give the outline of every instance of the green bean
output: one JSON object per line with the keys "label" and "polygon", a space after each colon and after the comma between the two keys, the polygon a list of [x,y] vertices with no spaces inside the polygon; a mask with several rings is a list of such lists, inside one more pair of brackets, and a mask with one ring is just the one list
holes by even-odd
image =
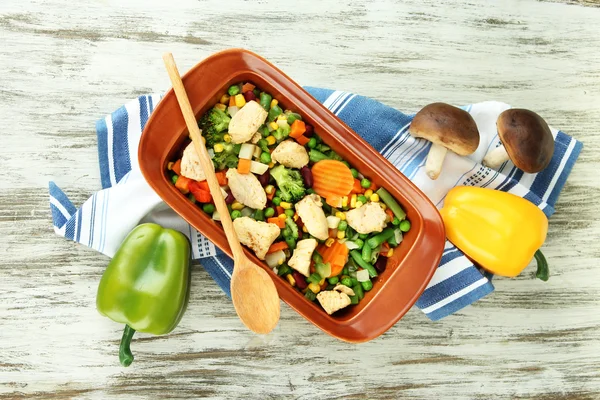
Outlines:
{"label": "green bean", "polygon": [[[372,249],[374,249],[382,244],[392,237],[394,236],[394,229],[392,228],[386,228],[382,232],[375,236],[367,240],[367,245]],[[364,255],[364,251],[363,249],[363,253]]]}
{"label": "green bean", "polygon": [[294,250],[296,247],[296,239],[292,238],[294,237],[290,235],[286,237],[285,238],[285,242],[287,243],[288,247],[290,250]]}
{"label": "green bean", "polygon": [[371,257],[372,253],[372,249],[368,243],[370,242],[368,241],[367,240],[367,245],[364,245],[362,248],[361,259],[365,262],[370,262]]}
{"label": "green bean", "polygon": [[260,105],[267,111],[269,111],[270,105],[272,98],[272,96],[267,93],[262,92],[261,94],[260,92]]}
{"label": "green bean", "polygon": [[320,144],[318,145],[317,145],[316,149],[321,152],[324,153],[332,149],[328,146],[324,144]]}
{"label": "green bean", "polygon": [[359,302],[358,296],[354,295],[355,296],[349,296],[351,301],[351,304],[354,305],[358,304]]}
{"label": "green bean", "polygon": [[361,239],[357,239],[353,241],[358,247],[358,249],[362,249],[364,244],[364,241]]}
{"label": "green bean", "polygon": [[291,112],[292,113],[289,113],[287,118],[287,122],[290,126],[297,120],[302,120],[302,118],[300,114],[295,113]]}
{"label": "green bean", "polygon": [[379,195],[381,201],[383,201],[386,205],[394,214],[400,221],[404,220],[406,217],[406,213],[393,197],[391,195],[388,191],[383,188],[379,188],[376,193]]}
{"label": "green bean", "polygon": [[277,117],[283,113],[283,110],[277,105],[273,105],[275,106],[271,107],[268,113],[268,121],[270,122],[274,121]]}
{"label": "green bean", "polygon": [[342,277],[344,275],[348,275],[348,270],[347,266],[343,266],[345,267],[343,268],[341,273]]}
{"label": "green bean", "polygon": [[316,298],[316,294],[310,290],[307,290],[305,294],[304,293],[304,297],[310,301],[314,301]]}
{"label": "green bean", "polygon": [[[372,264],[365,262],[362,258],[361,253],[356,250],[351,250],[350,254],[352,258],[361,268],[365,269],[369,272],[369,276],[371,277],[375,277],[378,275],[376,270],[375,269]],[[369,246],[365,246],[364,245],[363,250],[364,248]]]}
{"label": "green bean", "polygon": [[269,164],[272,160],[271,158],[271,154],[267,152],[262,152],[260,156],[260,162],[265,164]]}
{"label": "green bean", "polygon": [[329,159],[329,157],[323,153],[317,150],[313,149],[312,148],[309,152],[309,159],[314,163],[324,160]]}
{"label": "green bean", "polygon": [[258,221],[264,221],[264,211],[262,210],[256,210],[254,213],[253,218]]}
{"label": "green bean", "polygon": [[353,288],[352,288],[356,296],[358,296],[358,300],[362,300],[364,296],[364,292],[361,284],[360,283],[358,284],[353,286]]}
{"label": "green bean", "polygon": [[312,188],[308,188],[307,190],[306,188],[306,194],[314,194],[315,192]]}
{"label": "green bean", "polygon": [[285,263],[279,266],[278,265],[278,270],[277,274],[280,276],[283,276],[288,274],[292,272],[292,269]]}
{"label": "green bean", "polygon": [[373,288],[373,284],[371,280],[367,280],[369,281],[365,281],[361,282],[361,285],[364,290],[365,291],[369,291]]}
{"label": "green bean", "polygon": [[316,265],[316,263],[322,263],[323,261],[323,259],[321,255],[315,250],[312,255],[312,261],[314,261]]}
{"label": "green bean", "polygon": [[265,152],[269,153],[270,149],[269,149],[267,140],[265,139],[259,139],[257,143],[257,144],[261,149],[264,153]]}
{"label": "green bean", "polygon": [[348,277],[350,276],[343,275],[341,281],[340,281],[342,285],[344,285],[348,287],[351,287],[352,285],[352,278]]}
{"label": "green bean", "polygon": [[368,238],[368,234],[359,234],[359,238],[364,240]]}
{"label": "green bean", "polygon": [[355,285],[359,285],[359,283],[356,277],[351,277],[352,281],[352,287],[357,286]]}
{"label": "green bean", "polygon": [[318,273],[312,273],[307,279],[310,283],[319,284],[322,278],[321,277]]}

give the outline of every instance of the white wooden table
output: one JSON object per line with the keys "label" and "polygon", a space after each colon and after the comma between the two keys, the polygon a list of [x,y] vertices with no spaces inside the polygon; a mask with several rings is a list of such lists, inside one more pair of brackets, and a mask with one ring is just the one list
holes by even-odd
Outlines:
{"label": "white wooden table", "polygon": [[[598,217],[600,198],[600,11],[591,0],[577,5],[529,0],[494,2],[376,0],[372,2],[278,1],[238,1],[4,0],[0,1],[0,377],[0,398],[163,398],[170,397],[259,398],[448,398],[600,399],[600,223]],[[117,352],[122,326],[100,316],[95,308],[95,290],[108,258],[53,235],[47,196],[47,181],[56,180],[79,205],[99,186],[94,122],[138,94],[162,92],[170,86],[160,58],[163,51],[172,51],[184,71],[209,54],[228,47],[245,47],[266,56],[301,84],[342,89],[370,96],[409,113],[434,100],[460,104],[493,99],[538,111],[548,122],[584,142],[585,147],[557,205],[545,247],[553,278],[546,284],[534,279],[532,266],[518,279],[495,279],[495,293],[443,321],[432,323],[416,308],[382,337],[362,345],[348,345],[326,335],[283,305],[280,326],[268,337],[257,337],[242,327],[230,302],[198,264],[194,267],[190,305],[179,327],[166,338],[137,334],[132,347],[137,359],[128,370],[119,366]]]}

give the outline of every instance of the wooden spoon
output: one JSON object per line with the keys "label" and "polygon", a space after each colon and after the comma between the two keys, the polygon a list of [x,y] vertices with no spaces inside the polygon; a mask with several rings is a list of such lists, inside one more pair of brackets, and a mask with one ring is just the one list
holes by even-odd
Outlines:
{"label": "wooden spoon", "polygon": [[238,239],[215,173],[213,164],[208,153],[174,59],[171,53],[165,53],[163,59],[167,70],[177,99],[195,148],[200,157],[201,166],[206,176],[210,191],[217,210],[220,215],[222,225],[234,258],[234,268],[231,283],[231,291],[233,303],[238,315],[247,328],[255,332],[265,334],[270,332],[277,325],[280,315],[280,303],[276,287],[267,272],[247,258]]}

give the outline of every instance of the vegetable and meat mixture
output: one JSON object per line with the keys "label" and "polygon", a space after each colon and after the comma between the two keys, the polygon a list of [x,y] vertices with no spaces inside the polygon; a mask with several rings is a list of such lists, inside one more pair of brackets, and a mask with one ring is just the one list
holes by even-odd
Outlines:
{"label": "vegetable and meat mixture", "polygon": [[[359,302],[373,286],[373,279],[385,270],[387,261],[402,240],[402,235],[411,228],[403,209],[384,188],[379,188],[322,141],[311,125],[305,122],[300,114],[283,108],[271,95],[258,89],[250,82],[231,85],[218,103],[201,117],[198,123],[210,154],[240,242],[248,247],[276,273],[305,295],[309,301],[317,301],[328,314]],[[213,203],[197,153],[190,141],[179,158],[167,164],[174,186],[216,221],[221,219]]]}

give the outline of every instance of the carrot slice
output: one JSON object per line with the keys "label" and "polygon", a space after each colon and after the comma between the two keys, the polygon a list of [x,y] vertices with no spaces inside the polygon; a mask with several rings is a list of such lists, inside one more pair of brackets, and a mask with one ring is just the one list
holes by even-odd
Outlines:
{"label": "carrot slice", "polygon": [[276,252],[280,250],[284,250],[288,248],[288,244],[284,241],[279,241],[281,242],[276,242],[271,245],[267,252],[267,254],[270,254]]}
{"label": "carrot slice", "polygon": [[330,277],[339,275],[347,261],[349,252],[348,248],[345,244],[340,242],[336,240],[330,247],[324,245],[320,245],[317,250],[322,257],[324,263],[329,263],[331,267],[331,272]]}
{"label": "carrot slice", "polygon": [[326,203],[331,206],[334,207],[338,208],[342,207],[342,198],[338,196],[330,196],[326,198]]}
{"label": "carrot slice", "polygon": [[246,159],[239,159],[238,164],[237,171],[241,174],[246,174],[250,173],[251,161],[252,160]]}
{"label": "carrot slice", "polygon": [[229,100],[229,107],[231,107],[235,106],[235,96],[231,96]]}
{"label": "carrot slice", "polygon": [[226,171],[220,171],[215,173],[220,186],[223,186],[228,184],[228,181],[226,177]]}
{"label": "carrot slice", "polygon": [[183,176],[180,175],[177,180],[175,184],[175,187],[180,190],[183,194],[187,194],[189,191],[189,185],[192,180]]}
{"label": "carrot slice", "polygon": [[255,89],[255,85],[254,85],[250,83],[245,83],[242,87],[242,88],[241,92],[244,93],[248,91],[253,91]]}
{"label": "carrot slice", "polygon": [[345,196],[350,193],[354,185],[354,178],[350,169],[346,165],[339,161],[335,160],[323,160],[314,164],[311,170],[313,177],[313,189],[316,193],[325,198]]}
{"label": "carrot slice", "polygon": [[275,192],[276,193],[274,189],[271,193],[272,194],[268,194],[266,195],[268,200],[272,200],[275,196]]}
{"label": "carrot slice", "polygon": [[277,215],[280,215],[285,213],[285,210],[280,206],[276,206]]}
{"label": "carrot slice", "polygon": [[374,192],[378,190],[378,186],[374,183],[372,181],[371,184],[369,188],[371,190]]}
{"label": "carrot slice", "polygon": [[303,135],[300,135],[300,136],[296,138],[296,140],[300,145],[304,146],[308,143],[310,139]]}
{"label": "carrot slice", "polygon": [[174,172],[178,175],[181,175],[181,159],[178,159],[173,165],[171,168],[173,172]]}
{"label": "carrot slice", "polygon": [[291,128],[291,130],[289,136],[296,139],[297,138],[304,134],[305,130],[306,132],[306,127],[304,122],[300,120],[296,120],[292,123]]}
{"label": "carrot slice", "polygon": [[361,184],[360,180],[356,179],[354,179],[354,182],[353,187],[351,193],[355,194],[362,193],[363,193],[364,189],[361,185]]}
{"label": "carrot slice", "polygon": [[281,219],[283,218],[274,217],[270,217],[272,218],[268,218],[267,221],[268,223],[272,223],[276,225],[281,229],[285,228],[285,220]]}

